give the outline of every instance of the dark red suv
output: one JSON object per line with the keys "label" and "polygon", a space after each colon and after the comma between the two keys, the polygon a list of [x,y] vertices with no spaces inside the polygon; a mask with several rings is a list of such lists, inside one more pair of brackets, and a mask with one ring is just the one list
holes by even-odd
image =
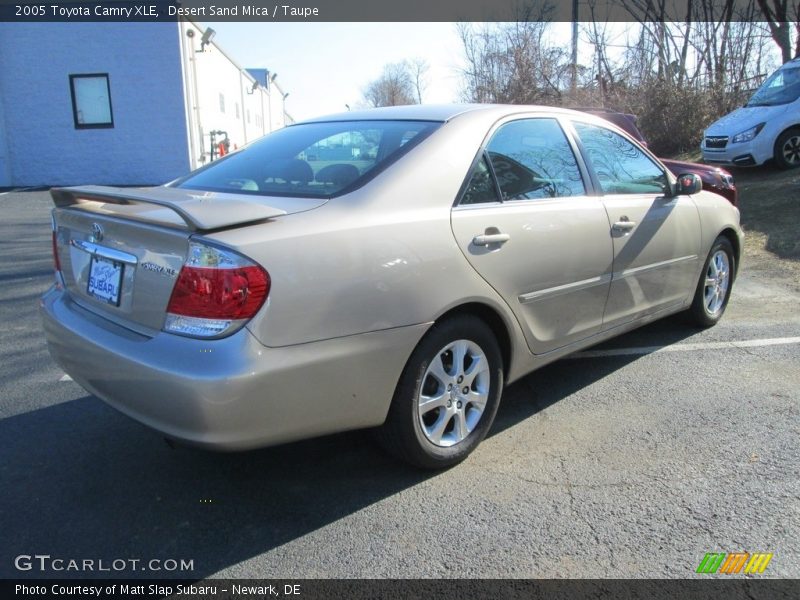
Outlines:
{"label": "dark red suv", "polygon": [[[682,173],[692,172],[700,176],[704,189],[721,195],[731,202],[734,206],[738,206],[738,194],[733,177],[730,172],[722,168],[714,166],[690,162],[667,159],[661,158],[661,162],[676,176]],[[637,119],[635,115],[623,113],[601,108],[578,108],[575,109],[601,117],[618,126],[646,147],[647,143],[636,124]]]}

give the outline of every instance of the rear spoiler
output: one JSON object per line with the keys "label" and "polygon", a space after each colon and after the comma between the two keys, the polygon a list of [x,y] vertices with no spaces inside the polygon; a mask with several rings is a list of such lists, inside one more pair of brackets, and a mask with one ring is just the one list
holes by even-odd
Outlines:
{"label": "rear spoiler", "polygon": [[80,187],[54,188],[50,190],[55,206],[61,208],[79,205],[83,203],[98,203],[122,205],[149,204],[170,209],[182,219],[190,231],[207,231],[261,221],[287,214],[284,210],[263,204],[256,197],[251,201],[239,195],[164,187],[142,188],[124,188],[100,186],[78,186]]}

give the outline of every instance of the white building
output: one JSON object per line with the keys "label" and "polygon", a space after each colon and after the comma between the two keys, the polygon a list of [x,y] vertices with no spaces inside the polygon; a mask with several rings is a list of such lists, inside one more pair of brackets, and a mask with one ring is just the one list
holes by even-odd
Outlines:
{"label": "white building", "polygon": [[285,108],[285,95],[267,69],[243,69],[216,44],[211,33],[190,22],[170,23],[0,23],[0,187],[94,184],[142,185],[164,183],[208,162],[226,136],[231,150],[291,122]]}

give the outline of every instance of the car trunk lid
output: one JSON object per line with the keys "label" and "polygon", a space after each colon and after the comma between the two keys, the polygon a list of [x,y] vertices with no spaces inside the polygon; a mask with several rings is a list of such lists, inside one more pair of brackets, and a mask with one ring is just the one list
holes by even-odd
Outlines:
{"label": "car trunk lid", "polygon": [[167,307],[178,275],[186,259],[190,237],[210,232],[261,223],[321,206],[326,199],[263,197],[162,187],[152,188],[119,188],[95,186],[51,189],[56,207],[53,212],[55,247],[61,268],[60,276],[71,299],[84,308],[142,334],[153,335],[163,328]]}

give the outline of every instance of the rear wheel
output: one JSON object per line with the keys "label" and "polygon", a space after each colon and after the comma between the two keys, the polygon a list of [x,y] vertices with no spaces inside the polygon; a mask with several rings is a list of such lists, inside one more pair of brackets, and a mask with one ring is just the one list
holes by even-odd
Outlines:
{"label": "rear wheel", "polygon": [[400,378],[385,425],[378,431],[378,439],[386,450],[405,461],[422,468],[437,469],[452,466],[466,458],[485,437],[495,417],[503,385],[503,366],[499,346],[490,328],[480,319],[470,316],[460,316],[435,324],[414,350]]}
{"label": "rear wheel", "polygon": [[721,318],[727,306],[732,287],[735,270],[735,255],[730,241],[723,236],[719,236],[715,241],[707,258],[697,286],[692,306],[689,311],[694,323],[702,327],[709,327],[715,325]]}
{"label": "rear wheel", "polygon": [[776,142],[774,153],[774,158],[777,165],[783,169],[788,169],[800,167],[800,128],[794,128],[788,130],[780,135]]}

